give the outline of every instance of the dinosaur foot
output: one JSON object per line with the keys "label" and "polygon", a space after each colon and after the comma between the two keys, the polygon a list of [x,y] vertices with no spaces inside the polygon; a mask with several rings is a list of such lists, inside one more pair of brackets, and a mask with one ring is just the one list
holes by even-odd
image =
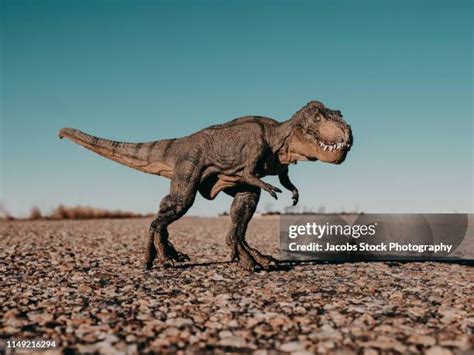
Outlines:
{"label": "dinosaur foot", "polygon": [[264,269],[264,266],[259,263],[252,255],[247,249],[244,245],[240,244],[238,246],[238,250],[236,258],[238,261],[239,266],[245,270],[250,272],[254,272],[259,271]]}
{"label": "dinosaur foot", "polygon": [[148,270],[152,268],[154,260],[157,258],[158,263],[166,267],[174,266],[175,262],[181,262],[190,261],[190,258],[187,254],[177,251],[174,247],[171,242],[168,242],[164,245],[159,245],[157,249],[154,245],[152,248],[148,247],[146,263],[145,264],[145,270]]}
{"label": "dinosaur foot", "polygon": [[174,267],[176,263],[180,263],[182,262],[189,261],[190,259],[187,255],[179,252],[177,252],[177,253],[171,256],[172,255],[168,255],[161,257],[157,258],[157,262],[161,265],[166,268],[170,267]]}
{"label": "dinosaur foot", "polygon": [[266,270],[278,268],[278,260],[269,255],[261,254],[258,250],[251,247],[247,245],[247,249],[249,252],[258,263]]}
{"label": "dinosaur foot", "polygon": [[190,257],[186,254],[178,251],[175,248],[171,243],[172,242],[168,242],[165,251],[166,256],[177,262],[181,262],[190,261]]}

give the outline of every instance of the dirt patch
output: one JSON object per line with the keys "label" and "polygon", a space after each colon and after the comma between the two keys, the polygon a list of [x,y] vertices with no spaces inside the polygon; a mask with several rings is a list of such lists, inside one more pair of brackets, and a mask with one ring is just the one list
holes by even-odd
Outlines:
{"label": "dirt patch", "polygon": [[[292,270],[250,274],[227,262],[229,254],[224,237],[230,219],[222,218],[185,218],[170,227],[171,238],[177,249],[188,254],[192,260],[176,268],[164,269],[157,267],[148,272],[143,271],[143,256],[145,239],[150,219],[75,221],[44,221],[0,222],[1,245],[0,250],[0,339],[32,338],[55,339],[61,351],[71,349],[83,352],[134,352],[187,350],[236,351],[253,351],[261,349],[275,349],[287,352],[329,352],[399,353],[428,351],[432,354],[472,352],[474,318],[473,305],[474,268],[460,265],[432,263],[351,263],[335,265],[308,264],[295,266]],[[248,233],[249,243],[265,252],[278,256],[278,221],[271,218],[256,218],[251,223]]]}

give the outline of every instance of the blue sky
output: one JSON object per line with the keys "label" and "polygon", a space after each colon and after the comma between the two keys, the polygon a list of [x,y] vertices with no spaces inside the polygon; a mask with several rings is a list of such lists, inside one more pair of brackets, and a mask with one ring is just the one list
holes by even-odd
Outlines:
{"label": "blue sky", "polygon": [[[315,209],[324,206],[326,211],[357,210],[368,212],[473,212],[472,1],[53,1],[2,1],[2,108],[1,136],[2,204],[15,215],[25,215],[34,204],[47,211],[60,203],[71,205],[79,204],[144,212],[155,211],[169,186],[169,180],[136,171],[107,160],[69,142],[56,139],[60,127],[71,126],[101,137],[137,142],[184,136],[209,125],[221,123],[242,115],[257,114],[284,120],[309,100],[318,99],[330,107],[340,109],[353,129],[356,144],[341,167],[318,163],[301,163],[290,168],[291,177],[300,190],[300,204]],[[199,198],[189,214],[212,215],[228,209],[231,199],[223,195],[212,202]],[[264,193],[259,209],[282,209],[292,202],[288,191],[276,202]],[[265,178],[276,185],[276,178]]]}

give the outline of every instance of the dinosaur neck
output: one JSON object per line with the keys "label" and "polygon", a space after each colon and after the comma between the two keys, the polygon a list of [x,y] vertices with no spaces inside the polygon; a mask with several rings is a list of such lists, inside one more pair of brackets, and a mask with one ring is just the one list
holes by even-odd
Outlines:
{"label": "dinosaur neck", "polygon": [[270,140],[273,152],[277,154],[281,163],[284,164],[292,164],[299,160],[307,160],[305,157],[301,156],[292,150],[292,143],[294,140],[294,125],[291,119],[281,123],[276,127]]}

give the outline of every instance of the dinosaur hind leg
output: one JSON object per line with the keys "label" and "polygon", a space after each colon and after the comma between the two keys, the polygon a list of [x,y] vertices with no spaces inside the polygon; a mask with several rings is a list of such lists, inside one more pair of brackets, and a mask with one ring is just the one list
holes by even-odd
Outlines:
{"label": "dinosaur hind leg", "polygon": [[189,257],[185,254],[177,251],[171,242],[168,240],[169,234],[167,229],[168,225],[182,217],[193,203],[172,195],[167,195],[162,200],[159,211],[155,219],[151,224],[146,247],[146,263],[145,268],[150,270],[156,257],[158,257],[160,263],[164,264],[169,262],[173,263],[174,261],[179,262],[189,260]]}
{"label": "dinosaur hind leg", "polygon": [[271,256],[267,256],[262,254],[257,250],[249,246],[245,239],[245,234],[249,223],[256,209],[260,195],[260,189],[253,187],[247,186],[236,191],[226,191],[235,197],[231,206],[230,215],[232,223],[226,239],[227,243],[231,249],[231,261],[238,260],[241,266],[247,270],[252,271],[258,268],[267,268],[277,262]]}
{"label": "dinosaur hind leg", "polygon": [[185,254],[177,251],[173,245],[169,240],[168,226],[185,214],[194,202],[200,178],[201,170],[196,162],[195,157],[190,157],[181,160],[179,166],[177,163],[171,183],[170,194],[164,197],[161,202],[158,214],[151,224],[146,247],[146,253],[145,268],[150,270],[156,257],[162,264],[186,261],[190,258]]}
{"label": "dinosaur hind leg", "polygon": [[227,193],[234,197],[230,210],[231,226],[226,237],[226,243],[231,249],[231,262],[238,261],[242,262],[240,255],[239,245],[244,239],[248,224],[250,221],[256,209],[260,195],[260,189],[251,187],[249,187],[248,191],[238,191],[236,192],[230,189],[226,190]]}

